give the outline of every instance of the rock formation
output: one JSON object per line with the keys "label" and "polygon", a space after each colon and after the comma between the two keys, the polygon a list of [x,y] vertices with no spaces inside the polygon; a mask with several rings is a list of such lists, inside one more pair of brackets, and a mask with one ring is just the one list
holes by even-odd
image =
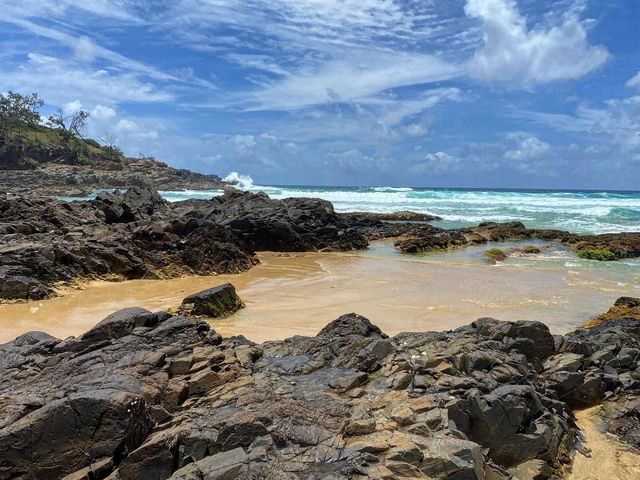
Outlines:
{"label": "rock formation", "polygon": [[449,332],[405,333],[389,338],[367,319],[355,314],[344,315],[322,329],[316,337],[296,337],[257,345],[242,337],[222,338],[202,320],[164,312],[152,313],[142,309],[127,309],[112,314],[81,337],[59,340],[40,332],[27,333],[0,347],[0,478],[44,479],[64,477],[90,479],[366,478],[529,479],[560,478],[580,437],[571,410],[604,402],[602,418],[610,430],[631,446],[638,447],[638,395],[640,387],[640,326],[625,319],[611,319],[598,327],[553,337],[542,322],[481,320]]}
{"label": "rock formation", "polygon": [[226,283],[188,296],[183,301],[179,311],[188,315],[201,315],[212,318],[217,318],[227,316],[246,306],[237,294],[233,285]]}

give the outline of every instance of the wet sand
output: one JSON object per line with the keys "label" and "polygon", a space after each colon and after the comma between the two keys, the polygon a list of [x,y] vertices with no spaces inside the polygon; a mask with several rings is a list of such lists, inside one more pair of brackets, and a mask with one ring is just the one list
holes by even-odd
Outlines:
{"label": "wet sand", "polygon": [[640,263],[618,266],[572,263],[578,261],[570,254],[552,251],[537,258],[510,257],[503,265],[491,266],[482,261],[482,253],[489,246],[473,247],[453,252],[419,256],[399,255],[389,243],[377,243],[365,252],[343,253],[259,254],[262,264],[243,274],[184,278],[159,281],[93,282],[78,290],[70,290],[60,297],[44,301],[0,305],[0,344],[28,331],[42,330],[60,338],[83,333],[107,315],[120,308],[138,306],[153,310],[175,307],[189,294],[226,282],[234,284],[248,307],[228,318],[211,321],[212,327],[224,336],[241,334],[257,342],[297,335],[314,335],[329,322],[344,313],[355,312],[365,315],[389,335],[405,331],[446,330],[466,324],[480,317],[489,316],[505,320],[531,319],[546,322],[554,333],[565,333],[597,314],[607,310],[620,295],[637,295],[640,287]]}
{"label": "wet sand", "polygon": [[576,452],[572,465],[572,470],[565,480],[601,480],[605,479],[628,480],[635,480],[640,478],[640,463],[638,455],[611,436],[599,430],[594,422],[593,413],[600,407],[595,407],[576,413],[577,422],[581,429],[584,436],[584,445],[589,451],[588,456]]}

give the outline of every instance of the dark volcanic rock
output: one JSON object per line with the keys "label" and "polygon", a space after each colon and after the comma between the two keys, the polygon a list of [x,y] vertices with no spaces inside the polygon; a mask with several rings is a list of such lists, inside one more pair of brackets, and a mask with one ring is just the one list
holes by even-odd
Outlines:
{"label": "dark volcanic rock", "polygon": [[370,212],[354,212],[340,213],[339,215],[344,218],[351,220],[380,221],[395,222],[427,222],[441,220],[443,219],[439,216],[411,211],[399,211],[395,212],[378,213]]}
{"label": "dark volcanic rock", "polygon": [[186,201],[185,205],[194,205],[202,207],[196,214],[225,226],[241,237],[256,251],[298,251],[321,250],[350,250],[366,248],[368,243],[362,234],[344,221],[335,212],[331,203],[322,199],[300,198],[289,198],[281,200],[273,200],[263,193],[255,194],[233,190],[227,190],[224,195],[215,198],[206,204]]}
{"label": "dark volcanic rock", "polygon": [[[298,337],[257,345],[238,337],[223,340],[199,319],[129,308],[111,315],[79,338],[60,341],[44,334],[30,333],[0,347],[0,478],[49,479],[74,474],[79,478],[149,478],[204,479],[227,478],[515,478],[558,478],[578,438],[570,408],[602,401],[599,385],[616,394],[605,401],[601,415],[606,428],[628,443],[637,446],[638,432],[637,372],[640,329],[614,323],[554,339],[540,322],[503,322],[485,318],[451,332],[403,333],[390,339],[364,317],[350,313],[335,320],[314,337]],[[89,470],[101,472],[97,477],[86,477]]]}
{"label": "dark volcanic rock", "polygon": [[405,233],[398,239],[394,243],[395,247],[399,249],[402,253],[418,253],[435,250],[439,250],[466,245],[467,241],[466,237],[461,233],[457,231],[443,229],[429,225],[424,225]]}
{"label": "dark volcanic rock", "polygon": [[167,209],[167,203],[156,191],[135,187],[128,190],[123,194],[116,192],[103,192],[98,195],[93,203],[104,213],[105,217],[106,223],[126,223],[144,219],[152,215],[156,212],[161,212]]}
{"label": "dark volcanic rock", "polygon": [[245,305],[237,294],[233,285],[229,283],[227,283],[187,296],[182,303],[181,310],[190,315],[202,315],[212,317],[221,317],[229,315],[244,307]]}
{"label": "dark volcanic rock", "polygon": [[5,268],[6,272],[2,272],[0,266],[0,298],[9,299],[18,299],[37,300],[45,298],[51,294],[51,289],[47,287],[34,278],[22,275],[13,275],[10,273],[11,269]]}
{"label": "dark volcanic rock", "polygon": [[337,216],[330,203],[315,199],[270,200],[266,195],[229,191],[222,196],[211,200],[170,203],[163,200],[155,190],[132,188],[125,192],[101,193],[94,201],[65,203],[51,199],[5,194],[0,196],[0,299],[37,299],[50,296],[56,283],[70,283],[77,279],[94,278],[119,279],[158,278],[189,274],[237,273],[248,269],[257,263],[254,250],[300,251],[315,250],[348,250],[365,248],[368,244],[363,234]]}

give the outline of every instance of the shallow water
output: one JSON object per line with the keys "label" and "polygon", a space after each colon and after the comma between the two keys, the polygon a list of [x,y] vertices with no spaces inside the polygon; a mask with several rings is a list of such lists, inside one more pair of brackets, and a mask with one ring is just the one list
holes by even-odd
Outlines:
{"label": "shallow water", "polygon": [[[49,300],[22,304],[0,305],[0,343],[30,330],[42,330],[61,338],[83,333],[107,315],[120,308],[136,306],[159,310],[175,306],[187,295],[230,280],[248,306],[227,319],[211,321],[212,326],[224,336],[241,334],[257,342],[296,335],[314,335],[329,322],[344,313],[355,312],[365,315],[390,335],[405,331],[444,330],[466,324],[480,317],[489,316],[505,320],[531,319],[543,321],[556,333],[563,333],[601,312],[606,311],[619,296],[640,294],[640,261],[605,263],[579,259],[560,247],[538,242],[544,254],[526,257],[511,255],[505,263],[493,266],[486,264],[481,254],[491,245],[423,255],[400,255],[389,242],[378,242],[363,252],[344,253],[260,254],[262,264],[243,274],[184,278],[169,280],[139,280],[117,283],[93,282],[81,290],[72,290],[63,296]],[[501,243],[496,246],[506,249],[519,244]]]}

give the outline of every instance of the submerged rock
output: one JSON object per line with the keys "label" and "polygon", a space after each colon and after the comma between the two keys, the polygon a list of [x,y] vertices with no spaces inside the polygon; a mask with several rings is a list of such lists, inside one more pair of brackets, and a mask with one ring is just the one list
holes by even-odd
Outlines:
{"label": "submerged rock", "polygon": [[244,303],[237,294],[233,285],[229,283],[227,283],[187,296],[182,303],[181,310],[185,313],[191,315],[200,315],[217,318],[229,315],[244,307]]}

